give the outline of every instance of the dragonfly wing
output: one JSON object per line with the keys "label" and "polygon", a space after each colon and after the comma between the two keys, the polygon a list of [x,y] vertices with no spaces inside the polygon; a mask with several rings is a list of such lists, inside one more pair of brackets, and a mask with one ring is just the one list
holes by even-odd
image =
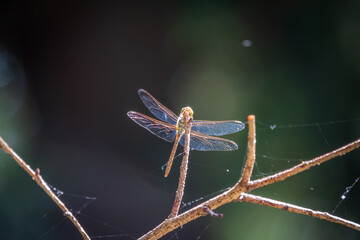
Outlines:
{"label": "dragonfly wing", "polygon": [[[205,151],[232,151],[238,149],[238,147],[236,143],[232,141],[225,139],[210,136],[195,132],[191,131],[190,140],[190,149],[192,150]],[[183,135],[180,140],[180,143],[183,147],[185,143],[185,136]]]}
{"label": "dragonfly wing", "polygon": [[244,123],[243,123],[239,121],[209,121],[195,120],[192,122],[192,126],[191,130],[197,132],[208,135],[216,136],[220,136],[234,133],[243,130],[245,127]]}
{"label": "dragonfly wing", "polygon": [[159,119],[168,123],[175,124],[177,123],[177,115],[163,105],[159,102],[151,95],[146,91],[142,89],[138,89],[138,93],[141,99],[147,108],[149,109],[151,113]]}
{"label": "dragonfly wing", "polygon": [[169,142],[173,142],[175,138],[176,134],[176,131],[175,126],[168,123],[165,123],[149,117],[140,113],[131,111],[130,110],[127,114],[132,120],[149,131],[153,134]]}

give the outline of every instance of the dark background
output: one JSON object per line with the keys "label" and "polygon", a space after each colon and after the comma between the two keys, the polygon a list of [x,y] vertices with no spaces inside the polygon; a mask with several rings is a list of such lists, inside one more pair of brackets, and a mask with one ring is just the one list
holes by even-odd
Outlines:
{"label": "dark background", "polygon": [[[257,118],[257,146],[258,156],[254,174],[256,178],[276,172],[344,145],[359,137],[360,17],[360,1],[297,1],[271,2],[264,4],[242,1],[235,3],[215,1],[152,4],[138,1],[88,1],[84,2],[50,1],[9,2],[0,4],[0,135],[34,168],[40,168],[42,176],[53,186],[65,192],[60,198],[74,211],[81,209],[78,219],[91,236],[106,236],[99,239],[131,239],[130,234],[135,238],[156,226],[169,215],[177,184],[179,159],[175,163],[169,177],[165,179],[161,167],[167,161],[172,145],[152,135],[131,121],[125,114],[129,109],[151,115],[137,95],[137,89],[144,88],[177,114],[183,106],[192,106],[195,119],[223,120],[234,119],[246,122],[247,115],[255,114]],[[168,235],[165,239],[256,239],[360,239],[360,234],[354,230],[324,221],[251,204],[239,203],[221,207],[217,211],[226,214],[224,219],[201,218]],[[35,183],[6,154],[0,153],[0,239],[81,239],[79,233]],[[339,202],[341,196],[360,174],[359,151],[355,151],[276,185],[257,190],[256,194],[318,210],[331,212]],[[233,185],[238,180],[246,151],[246,130],[227,137],[239,143],[239,150],[234,152],[191,152],[184,202],[189,202]],[[356,183],[334,214],[360,223],[360,184]],[[270,130],[270,124],[277,124],[277,128]],[[245,40],[251,40],[251,46],[247,46]],[[307,126],[287,126],[314,123]],[[92,202],[86,196],[98,198]]]}

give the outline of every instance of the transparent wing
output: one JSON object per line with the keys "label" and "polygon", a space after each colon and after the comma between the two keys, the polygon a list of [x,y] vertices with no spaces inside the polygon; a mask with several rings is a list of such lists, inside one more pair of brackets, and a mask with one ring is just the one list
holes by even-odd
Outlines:
{"label": "transparent wing", "polygon": [[[232,141],[229,140],[216,137],[209,136],[199,133],[192,131],[191,130],[190,141],[190,149],[192,150],[205,151],[232,151],[238,149],[238,147],[236,143]],[[183,135],[180,140],[180,143],[183,147],[185,143],[185,136]]]}
{"label": "transparent wing", "polygon": [[175,124],[177,123],[177,115],[163,105],[159,102],[151,95],[146,91],[142,89],[138,89],[138,93],[141,99],[147,108],[149,109],[151,113],[159,119],[168,123]]}
{"label": "transparent wing", "polygon": [[132,120],[149,131],[153,134],[169,142],[173,142],[175,138],[176,133],[176,129],[175,126],[168,123],[165,123],[149,117],[140,113],[131,111],[130,110],[127,114]]}
{"label": "transparent wing", "polygon": [[234,133],[243,130],[245,127],[244,123],[243,123],[239,121],[211,121],[195,120],[192,122],[192,126],[191,130],[197,132],[208,135],[216,136],[220,136]]}

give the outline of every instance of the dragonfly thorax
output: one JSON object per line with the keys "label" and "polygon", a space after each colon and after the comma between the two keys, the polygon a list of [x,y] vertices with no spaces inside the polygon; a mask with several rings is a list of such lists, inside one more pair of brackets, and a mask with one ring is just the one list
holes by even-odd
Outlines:
{"label": "dragonfly thorax", "polygon": [[193,110],[189,107],[186,107],[182,108],[182,109],[177,121],[176,129],[179,133],[179,130],[182,134],[185,130],[184,119],[185,114],[188,114],[189,118],[192,118],[193,116]]}

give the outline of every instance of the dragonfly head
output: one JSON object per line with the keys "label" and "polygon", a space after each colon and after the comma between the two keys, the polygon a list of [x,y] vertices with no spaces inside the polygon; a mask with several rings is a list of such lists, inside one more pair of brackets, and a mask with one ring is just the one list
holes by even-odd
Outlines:
{"label": "dragonfly head", "polygon": [[191,119],[193,116],[193,110],[189,107],[184,107],[183,109],[182,107],[181,114],[182,115],[186,112],[189,116]]}

